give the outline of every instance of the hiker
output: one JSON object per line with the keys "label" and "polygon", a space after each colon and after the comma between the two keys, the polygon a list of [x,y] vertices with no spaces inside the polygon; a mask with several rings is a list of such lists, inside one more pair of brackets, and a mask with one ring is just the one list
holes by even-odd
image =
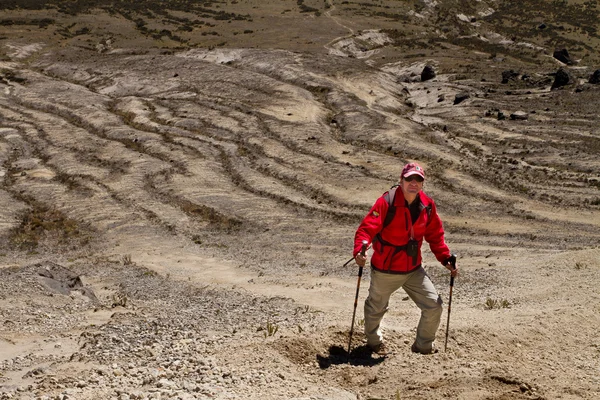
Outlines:
{"label": "hiker", "polygon": [[364,239],[373,245],[373,254],[371,260],[371,278],[368,297],[365,301],[364,309],[365,331],[368,346],[372,352],[383,356],[388,353],[383,341],[380,323],[387,310],[390,296],[401,287],[422,311],[417,329],[416,338],[410,349],[415,353],[428,354],[436,352],[433,344],[442,313],[442,301],[429,277],[421,264],[421,247],[423,239],[427,241],[433,254],[455,277],[458,273],[458,269],[453,269],[456,259],[445,242],[442,222],[437,213],[434,201],[422,191],[425,175],[423,168],[418,163],[408,163],[403,167],[399,184],[394,186],[377,200],[356,230],[353,253],[357,264],[361,267],[365,265],[367,258],[359,253]]}

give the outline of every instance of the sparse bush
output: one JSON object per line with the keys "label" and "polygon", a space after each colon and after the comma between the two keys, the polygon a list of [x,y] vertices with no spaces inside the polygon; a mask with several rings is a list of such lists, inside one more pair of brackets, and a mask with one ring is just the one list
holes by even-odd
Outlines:
{"label": "sparse bush", "polygon": [[44,238],[50,236],[60,244],[65,244],[70,240],[74,240],[79,239],[80,245],[88,244],[89,236],[83,234],[80,230],[77,221],[69,218],[57,209],[36,205],[35,207],[24,214],[20,225],[14,229],[10,236],[10,243],[17,248],[24,250],[31,250],[37,247],[40,241]]}
{"label": "sparse bush", "polygon": [[275,324],[270,321],[267,321],[265,330],[264,335],[265,338],[267,338],[275,335],[277,332],[279,328],[279,326]]}
{"label": "sparse bush", "polygon": [[122,259],[122,264],[125,266],[129,266],[134,265],[133,260],[132,262],[131,254],[125,254],[124,256],[123,254],[121,261]]}
{"label": "sparse bush", "polygon": [[112,296],[112,302],[111,307],[114,308],[119,306],[122,307],[126,307],[128,299],[128,298],[125,294],[121,293],[117,293]]}
{"label": "sparse bush", "polygon": [[486,300],[485,305],[485,309],[489,310],[496,309],[506,308],[510,308],[511,305],[509,301],[505,299],[499,300],[488,297]]}

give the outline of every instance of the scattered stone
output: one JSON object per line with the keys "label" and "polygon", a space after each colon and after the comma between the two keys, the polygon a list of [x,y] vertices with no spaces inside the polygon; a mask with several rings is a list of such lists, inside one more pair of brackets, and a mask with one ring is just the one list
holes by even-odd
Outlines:
{"label": "scattered stone", "polygon": [[462,102],[470,97],[469,93],[465,92],[461,92],[456,94],[455,99],[453,104],[456,105]]}
{"label": "scattered stone", "polygon": [[434,69],[430,64],[426,65],[422,71],[421,76],[421,81],[426,81],[432,79],[436,77],[436,74]]}
{"label": "scattered stone", "polygon": [[543,24],[538,25],[538,29],[542,30],[547,28],[547,25],[545,23],[541,23]]}
{"label": "scattered stone", "polygon": [[516,111],[510,115],[510,119],[513,120],[527,120],[529,115],[527,112],[521,111]]}
{"label": "scattered stone", "polygon": [[600,84],[600,69],[598,69],[590,76],[589,80],[589,83],[594,84]]}
{"label": "scattered stone", "polygon": [[506,70],[502,72],[502,79],[501,83],[503,84],[507,84],[510,80],[515,80],[518,78],[519,74],[519,73],[511,69],[512,70]]}
{"label": "scattered stone", "polygon": [[569,84],[571,80],[569,75],[567,71],[565,70],[566,69],[560,68],[556,73],[554,82],[553,83],[551,89],[552,90],[565,86]]}
{"label": "scattered stone", "polygon": [[506,118],[505,114],[503,112],[499,111],[498,114],[498,115],[497,119],[500,120],[505,120]]}
{"label": "scattered stone", "polygon": [[567,49],[563,48],[564,49],[556,49],[553,54],[553,57],[558,60],[568,65],[573,65],[573,61],[571,59]]}

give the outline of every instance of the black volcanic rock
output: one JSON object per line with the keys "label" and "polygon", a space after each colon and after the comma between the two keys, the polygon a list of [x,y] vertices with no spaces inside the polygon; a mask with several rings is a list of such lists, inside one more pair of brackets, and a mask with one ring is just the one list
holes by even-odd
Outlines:
{"label": "black volcanic rock", "polygon": [[470,97],[469,93],[465,92],[460,92],[462,93],[457,93],[455,96],[454,105],[458,104],[462,102]]}
{"label": "black volcanic rock", "polygon": [[594,84],[600,84],[600,69],[598,69],[590,76],[589,80],[589,83]]}
{"label": "black volcanic rock", "polygon": [[422,71],[421,76],[421,81],[426,81],[432,79],[436,77],[436,74],[434,68],[430,65],[426,65]]}
{"label": "black volcanic rock", "polygon": [[553,54],[553,57],[558,60],[568,65],[572,65],[574,63],[571,59],[567,49],[563,48],[564,49],[556,49]]}
{"label": "black volcanic rock", "polygon": [[551,89],[552,90],[568,85],[571,81],[571,79],[567,71],[562,68],[560,68],[556,73],[554,82],[553,83]]}

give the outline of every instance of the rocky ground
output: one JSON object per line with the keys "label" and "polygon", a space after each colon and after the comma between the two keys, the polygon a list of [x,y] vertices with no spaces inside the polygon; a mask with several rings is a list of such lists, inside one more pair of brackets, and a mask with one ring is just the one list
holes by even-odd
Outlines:
{"label": "rocky ground", "polygon": [[[112,3],[33,0],[0,4],[0,236],[0,399],[594,399],[600,396],[600,295],[595,284],[600,276],[600,137],[598,107],[600,68],[597,1],[524,1],[518,7],[506,1],[206,1]],[[396,182],[404,162],[418,160],[427,171],[426,192],[436,199],[451,249],[458,254],[461,273],[454,287],[447,351],[444,347],[447,313],[438,332],[438,353],[428,356],[410,353],[419,312],[402,290],[393,297],[384,324],[386,340],[395,353],[383,359],[369,354],[364,344],[362,306],[368,288],[369,270],[362,281],[350,355],[348,341],[357,281],[355,265],[342,266],[350,258],[355,228],[376,198]],[[447,305],[449,276],[426,248],[425,265]]]}

